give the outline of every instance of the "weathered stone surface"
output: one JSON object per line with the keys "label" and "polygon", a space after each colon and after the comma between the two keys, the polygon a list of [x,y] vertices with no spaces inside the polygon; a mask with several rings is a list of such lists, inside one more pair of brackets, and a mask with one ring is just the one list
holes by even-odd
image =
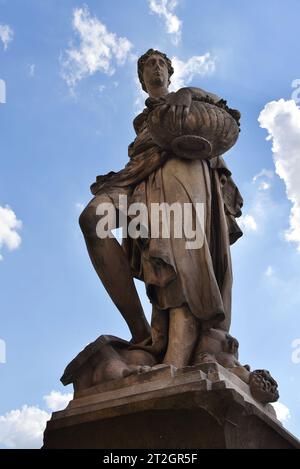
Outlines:
{"label": "weathered stone surface", "polygon": [[176,448],[300,448],[300,442],[284,429],[277,419],[272,406],[259,404],[253,398],[247,385],[223,367],[215,363],[205,363],[199,366],[189,367],[178,370],[171,366],[166,366],[150,372],[104,383],[89,389],[77,393],[76,399],[72,400],[65,410],[53,413],[45,431],[44,448]]}
{"label": "weathered stone surface", "polygon": [[[200,88],[184,87],[172,93],[169,89],[171,77],[174,72],[171,61],[165,54],[157,50],[150,49],[138,59],[137,67],[140,83],[148,95],[144,110],[133,121],[136,137],[129,147],[129,162],[120,171],[98,176],[90,188],[94,196],[80,216],[80,224],[93,266],[109,295],[127,323],[132,335],[131,343],[107,336],[100,337],[77,356],[68,366],[62,378],[64,384],[73,383],[76,392],[113,379],[119,379],[133,373],[143,371],[139,367],[151,367],[156,364],[167,364],[181,368],[193,364],[193,354],[203,337],[203,332],[215,327],[225,333],[229,332],[231,317],[231,301],[232,275],[230,247],[242,234],[236,220],[241,214],[243,200],[221,155],[236,143],[239,133],[240,112],[229,107],[224,99]],[[147,322],[133,278],[143,281],[152,307],[151,325]],[[173,210],[175,202],[177,209],[172,221],[156,212],[157,205]],[[116,241],[111,230],[122,226],[127,235],[121,246]],[[108,202],[114,215],[106,229],[105,215]],[[143,221],[138,221],[134,215],[137,205],[143,214]],[[129,219],[134,222],[130,230],[125,222]],[[182,215],[188,206],[190,214]],[[133,229],[136,221],[140,229]]]}
{"label": "weathered stone surface", "polygon": [[[149,94],[144,111],[134,119],[135,139],[129,146],[129,161],[122,170],[97,177],[91,188],[94,197],[80,215],[80,224],[91,260],[98,276],[132,333],[132,339],[128,341],[109,335],[102,335],[77,355],[66,368],[61,380],[66,385],[73,383],[75,397],[64,411],[54,413],[45,431],[45,448],[298,448],[300,443],[281,427],[270,404],[279,398],[277,383],[267,370],[253,370],[239,362],[237,340],[229,334],[231,319],[232,272],[230,246],[243,235],[236,221],[242,214],[243,200],[221,155],[235,144],[239,133],[240,112],[228,107],[225,100],[200,88],[182,88],[175,92],[169,92],[170,79],[174,71],[170,59],[160,51],[150,49],[138,59],[138,73],[142,88]],[[185,218],[175,219],[172,227],[153,209],[158,205],[171,208],[175,202],[179,208],[190,207],[189,228],[195,230],[196,244],[187,242]],[[110,224],[110,230],[123,226],[127,235],[120,246],[111,234],[98,229],[106,219],[101,210],[109,203],[115,216]],[[147,214],[138,224],[141,229],[131,233],[125,221],[131,218],[127,203],[131,206],[141,203]],[[152,307],[151,325],[147,322],[133,278],[143,281]],[[204,210],[200,225],[197,208],[200,201]],[[178,236],[177,229],[184,226],[185,235]],[[168,224],[168,236],[163,235],[164,231]],[[121,197],[127,199],[124,207]]]}
{"label": "weathered stone surface", "polygon": [[[72,360],[67,367],[61,380],[64,385],[73,383],[75,399],[84,391],[92,389],[103,389],[100,385],[113,380],[124,383],[124,378],[147,372],[167,366],[156,362],[154,356],[147,351],[148,345],[141,349],[139,345],[134,347],[131,343],[113,336],[100,336],[97,340],[90,344]],[[228,379],[234,381],[236,376],[242,380],[256,401],[265,404],[269,402],[275,402],[279,396],[277,383],[266,370],[251,371],[248,365],[242,366],[238,360],[238,341],[224,331],[212,329],[203,333],[197,345],[192,359],[188,369],[208,362],[219,364],[228,370]]]}

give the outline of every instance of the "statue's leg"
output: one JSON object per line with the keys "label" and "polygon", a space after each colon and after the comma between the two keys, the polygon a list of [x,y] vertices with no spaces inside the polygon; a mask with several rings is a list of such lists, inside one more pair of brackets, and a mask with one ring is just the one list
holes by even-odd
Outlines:
{"label": "statue's leg", "polygon": [[200,323],[198,319],[194,317],[187,306],[183,306],[179,308],[171,308],[169,314],[169,323],[168,346],[166,354],[163,361],[164,364],[174,365],[175,367],[179,368],[190,365],[190,361],[200,332]]}
{"label": "statue's leg", "polygon": [[[96,226],[101,217],[96,214],[96,209],[100,203],[112,203],[111,199],[101,195],[95,197],[88,205],[82,213],[80,217],[79,221],[86,243],[89,255],[96,271],[105,288],[116,306],[124,318],[132,334],[132,338],[133,342],[139,342],[147,338],[151,333],[150,327],[144,314],[142,306],[136,290],[129,263],[124,251],[114,236],[101,239],[97,236],[96,230]],[[118,219],[115,228],[119,227]]]}
{"label": "statue's leg", "polygon": [[162,310],[158,309],[154,304],[152,307],[151,330],[151,337],[141,343],[131,346],[131,350],[140,350],[147,351],[158,359],[160,359],[165,353],[168,343],[169,317],[169,310]]}
{"label": "statue's leg", "polygon": [[155,354],[162,354],[166,350],[168,342],[169,317],[169,310],[162,310],[158,309],[154,304],[152,310],[151,326],[152,338],[152,345]]}

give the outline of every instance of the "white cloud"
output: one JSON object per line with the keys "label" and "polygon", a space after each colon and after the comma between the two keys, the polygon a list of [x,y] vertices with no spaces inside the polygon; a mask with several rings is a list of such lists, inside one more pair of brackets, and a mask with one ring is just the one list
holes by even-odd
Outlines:
{"label": "white cloud", "polygon": [[211,74],[215,71],[216,65],[216,59],[211,57],[210,52],[200,56],[193,56],[185,62],[176,57],[176,56],[172,58],[172,64],[174,69],[174,73],[171,78],[171,83],[170,90],[175,91],[183,87],[188,85],[197,75],[202,77]]}
{"label": "white cloud", "polygon": [[[3,246],[7,247],[11,251],[17,249],[21,243],[21,237],[17,232],[22,226],[22,221],[18,220],[15,214],[12,209],[8,206],[4,207],[0,206],[0,251]],[[0,260],[2,259],[2,255],[0,253]]]}
{"label": "white cloud", "polygon": [[286,240],[295,242],[300,252],[300,186],[299,182],[300,178],[300,109],[297,105],[294,100],[288,100],[281,99],[278,101],[269,102],[261,112],[258,119],[261,127],[267,129],[269,134],[268,139],[272,141],[272,149],[276,172],[285,183],[287,196],[292,204],[289,221],[290,225],[289,229],[285,234]]}
{"label": "white cloud", "polygon": [[268,190],[271,186],[271,184],[264,181],[262,181],[259,185],[259,189],[262,190]]}
{"label": "white cloud", "polygon": [[7,50],[8,46],[8,45],[13,39],[13,35],[14,35],[13,31],[9,25],[6,25],[0,24],[0,40],[1,40],[3,44],[4,50]]}
{"label": "white cloud", "polygon": [[177,45],[180,42],[181,38],[182,21],[173,13],[178,4],[178,0],[148,0],[149,7],[151,12],[156,14],[164,20],[167,33],[171,35],[173,43]]}
{"label": "white cloud", "polygon": [[35,75],[36,65],[34,64],[28,64],[28,72],[30,77],[33,78]]}
{"label": "white cloud", "polygon": [[238,221],[239,225],[240,226],[242,230],[249,231],[257,231],[258,225],[257,227],[257,223],[253,215],[246,214],[246,215],[241,216]]}
{"label": "white cloud", "polygon": [[105,90],[106,86],[104,85],[98,85],[97,90],[99,93],[100,94]]}
{"label": "white cloud", "polygon": [[8,448],[28,449],[29,448],[40,448],[42,444],[42,438],[46,423],[49,420],[50,416],[46,411],[42,410],[37,407],[24,405],[21,409],[13,410],[0,417],[0,442]]}
{"label": "white cloud", "polygon": [[278,203],[272,196],[272,194],[269,189],[272,183],[271,173],[269,179],[262,180],[263,176],[256,175],[248,185],[247,183],[247,191],[245,188],[245,199],[247,203],[244,207],[244,215],[238,219],[238,223],[245,232],[257,236],[261,236],[266,235],[266,232],[270,230],[270,226],[278,226],[278,233],[280,233],[279,219],[283,218],[285,213],[284,203],[283,205],[282,202]]}
{"label": "white cloud", "polygon": [[260,172],[253,177],[253,182],[255,182],[260,178],[262,178],[273,179],[274,175],[274,172],[272,170],[262,169]]}
{"label": "white cloud", "polygon": [[43,398],[48,408],[53,411],[57,411],[65,409],[69,402],[73,397],[73,393],[67,393],[65,394],[58,391],[51,391],[50,395],[45,395]]}
{"label": "white cloud", "polygon": [[272,170],[262,169],[259,173],[254,176],[252,181],[255,183],[259,182],[259,190],[266,190],[270,189],[271,185],[271,182],[270,182],[274,177],[274,173]]}
{"label": "white cloud", "polygon": [[[31,406],[25,405],[20,409],[13,410],[0,417],[0,443],[8,448],[23,449],[39,448],[42,446],[43,436],[47,421],[51,418],[51,414],[37,406]],[[47,407],[52,411],[57,411],[65,408],[74,395],[71,393],[64,394],[56,391],[51,391],[51,393],[43,397]]]}
{"label": "white cloud", "polygon": [[134,71],[134,79],[136,86],[136,96],[134,102],[134,106],[133,106],[135,115],[141,112],[142,112],[145,106],[145,101],[149,95],[142,89],[141,84],[136,74],[136,68]]}
{"label": "white cloud", "polygon": [[130,56],[130,52],[132,45],[126,37],[119,37],[114,33],[109,32],[104,24],[97,18],[91,16],[87,6],[80,8],[76,8],[73,13],[73,28],[80,39],[78,47],[72,45],[66,50],[61,59],[62,71],[62,76],[69,86],[72,88],[81,80],[98,72],[102,72],[108,75],[113,75],[115,71],[115,65],[123,65]]}
{"label": "white cloud", "polygon": [[280,402],[277,402],[272,404],[276,412],[277,417],[280,422],[283,423],[287,422],[291,417],[291,414],[289,408],[284,404]]}
{"label": "white cloud", "polygon": [[274,274],[275,273],[273,267],[270,265],[269,265],[266,270],[264,274],[267,277],[272,277]]}

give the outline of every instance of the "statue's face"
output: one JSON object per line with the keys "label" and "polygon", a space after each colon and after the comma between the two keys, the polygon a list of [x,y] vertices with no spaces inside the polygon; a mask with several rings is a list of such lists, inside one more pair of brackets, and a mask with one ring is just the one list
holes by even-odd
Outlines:
{"label": "statue's face", "polygon": [[155,87],[168,87],[169,81],[168,67],[165,61],[161,56],[157,54],[152,54],[147,60],[144,66],[143,73],[143,78],[147,89]]}

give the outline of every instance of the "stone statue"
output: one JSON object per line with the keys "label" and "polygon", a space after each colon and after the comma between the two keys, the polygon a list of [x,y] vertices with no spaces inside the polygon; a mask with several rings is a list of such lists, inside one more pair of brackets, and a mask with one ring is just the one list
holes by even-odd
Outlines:
{"label": "stone statue", "polygon": [[[169,365],[181,368],[205,362],[216,362],[229,369],[249,385],[255,398],[263,402],[270,402],[278,399],[277,384],[265,371],[251,372],[249,366],[242,366],[238,361],[238,341],[230,336],[232,275],[230,247],[242,234],[236,220],[241,214],[243,200],[221,155],[234,145],[238,137],[240,113],[228,107],[226,101],[213,94],[198,88],[183,88],[175,92],[169,92],[170,79],[173,73],[171,61],[160,51],[149,49],[138,61],[138,74],[142,87],[149,94],[144,111],[134,119],[135,139],[129,146],[129,162],[121,171],[98,177],[91,189],[94,197],[80,216],[80,224],[91,260],[96,272],[114,303],[127,323],[132,335],[130,342],[111,336],[102,336],[83,350],[67,367],[61,381],[65,384],[73,382],[75,392],[111,380]],[[151,229],[146,237],[125,237],[121,246],[113,236],[99,237],[96,228],[100,219],[98,207],[102,204],[112,204],[116,211],[115,223],[110,229],[120,226],[123,210],[119,197],[124,195],[129,204],[144,203],[150,216],[154,204],[189,204],[193,207],[190,222],[201,234],[201,246],[190,249],[186,247],[186,236],[177,237],[173,226],[168,237],[154,237]],[[134,278],[144,281],[152,309],[151,327],[148,323],[135,287]],[[203,206],[203,218],[199,226],[197,217],[196,204]]]}

